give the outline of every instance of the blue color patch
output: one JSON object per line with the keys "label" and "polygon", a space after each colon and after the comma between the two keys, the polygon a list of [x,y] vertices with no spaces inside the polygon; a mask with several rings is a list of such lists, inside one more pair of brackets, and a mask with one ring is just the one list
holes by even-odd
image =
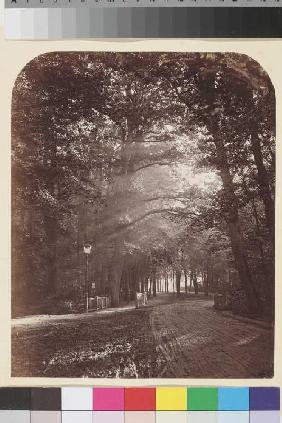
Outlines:
{"label": "blue color patch", "polygon": [[218,410],[223,411],[249,411],[249,388],[232,388],[226,387],[228,388],[219,388],[218,393]]}

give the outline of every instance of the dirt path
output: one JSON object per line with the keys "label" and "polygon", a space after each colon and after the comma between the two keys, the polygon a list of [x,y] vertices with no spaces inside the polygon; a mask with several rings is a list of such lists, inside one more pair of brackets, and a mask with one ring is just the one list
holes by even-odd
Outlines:
{"label": "dirt path", "polygon": [[[46,314],[38,315],[30,315],[16,318],[12,319],[12,328],[17,328],[23,326],[28,326],[32,328],[43,326],[47,326],[53,323],[59,323],[70,322],[83,319],[86,320],[93,320],[93,318],[105,315],[128,312],[136,309],[136,304],[134,300],[128,304],[124,304],[117,308],[109,308],[97,311],[91,311],[87,313],[82,313],[72,314],[74,313],[64,314],[50,315]],[[160,295],[155,298],[151,298],[148,302],[148,307],[164,304],[171,302],[171,297],[166,295]]]}
{"label": "dirt path", "polygon": [[12,319],[12,327],[15,328],[23,326],[37,327],[42,326],[47,326],[52,323],[58,323],[69,322],[82,319],[91,320],[96,316],[111,314],[115,313],[124,312],[135,309],[135,305],[131,303],[131,305],[118,308],[110,308],[92,312],[75,314],[69,313],[70,314],[52,315],[46,315],[48,314],[40,315],[33,315],[17,318]]}
{"label": "dirt path", "polygon": [[220,378],[230,377],[234,378],[271,377],[272,369],[273,343],[272,331],[247,323],[223,316],[220,312],[215,311],[210,300],[190,300],[162,306],[154,307],[150,316],[150,323],[158,346],[157,349],[165,361],[160,376],[165,377]]}
{"label": "dirt path", "polygon": [[133,303],[119,309],[109,309],[94,313],[58,316],[32,316],[13,320],[12,326],[12,375],[20,377],[32,376],[37,377],[99,377],[156,378],[160,377],[175,378],[191,377],[196,378],[235,378],[268,377],[272,375],[273,339],[271,330],[225,316],[213,309],[211,300],[192,297],[178,301],[173,295],[159,295],[155,298],[150,300],[147,307],[135,311]]}

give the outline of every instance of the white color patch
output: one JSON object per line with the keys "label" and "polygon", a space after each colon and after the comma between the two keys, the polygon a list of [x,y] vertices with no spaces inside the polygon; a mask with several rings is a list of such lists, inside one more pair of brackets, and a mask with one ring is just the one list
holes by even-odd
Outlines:
{"label": "white color patch", "polygon": [[78,388],[74,387],[67,387],[62,389],[62,410],[93,410],[93,392],[92,388],[82,387]]}

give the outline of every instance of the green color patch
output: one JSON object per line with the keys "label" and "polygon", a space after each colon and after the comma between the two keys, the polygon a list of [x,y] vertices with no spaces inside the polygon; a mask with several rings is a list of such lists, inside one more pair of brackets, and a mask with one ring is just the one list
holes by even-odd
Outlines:
{"label": "green color patch", "polygon": [[209,411],[218,410],[218,388],[188,388],[188,410],[194,410]]}

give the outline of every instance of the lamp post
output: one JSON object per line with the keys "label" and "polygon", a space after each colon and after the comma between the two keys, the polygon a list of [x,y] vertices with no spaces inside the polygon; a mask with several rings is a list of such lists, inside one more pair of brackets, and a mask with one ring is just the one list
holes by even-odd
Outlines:
{"label": "lamp post", "polygon": [[91,252],[92,246],[89,244],[84,244],[84,245],[83,249],[86,257],[86,261],[85,276],[85,294],[86,308],[86,312],[88,312],[89,306],[89,283],[88,278],[89,260],[89,256]]}

